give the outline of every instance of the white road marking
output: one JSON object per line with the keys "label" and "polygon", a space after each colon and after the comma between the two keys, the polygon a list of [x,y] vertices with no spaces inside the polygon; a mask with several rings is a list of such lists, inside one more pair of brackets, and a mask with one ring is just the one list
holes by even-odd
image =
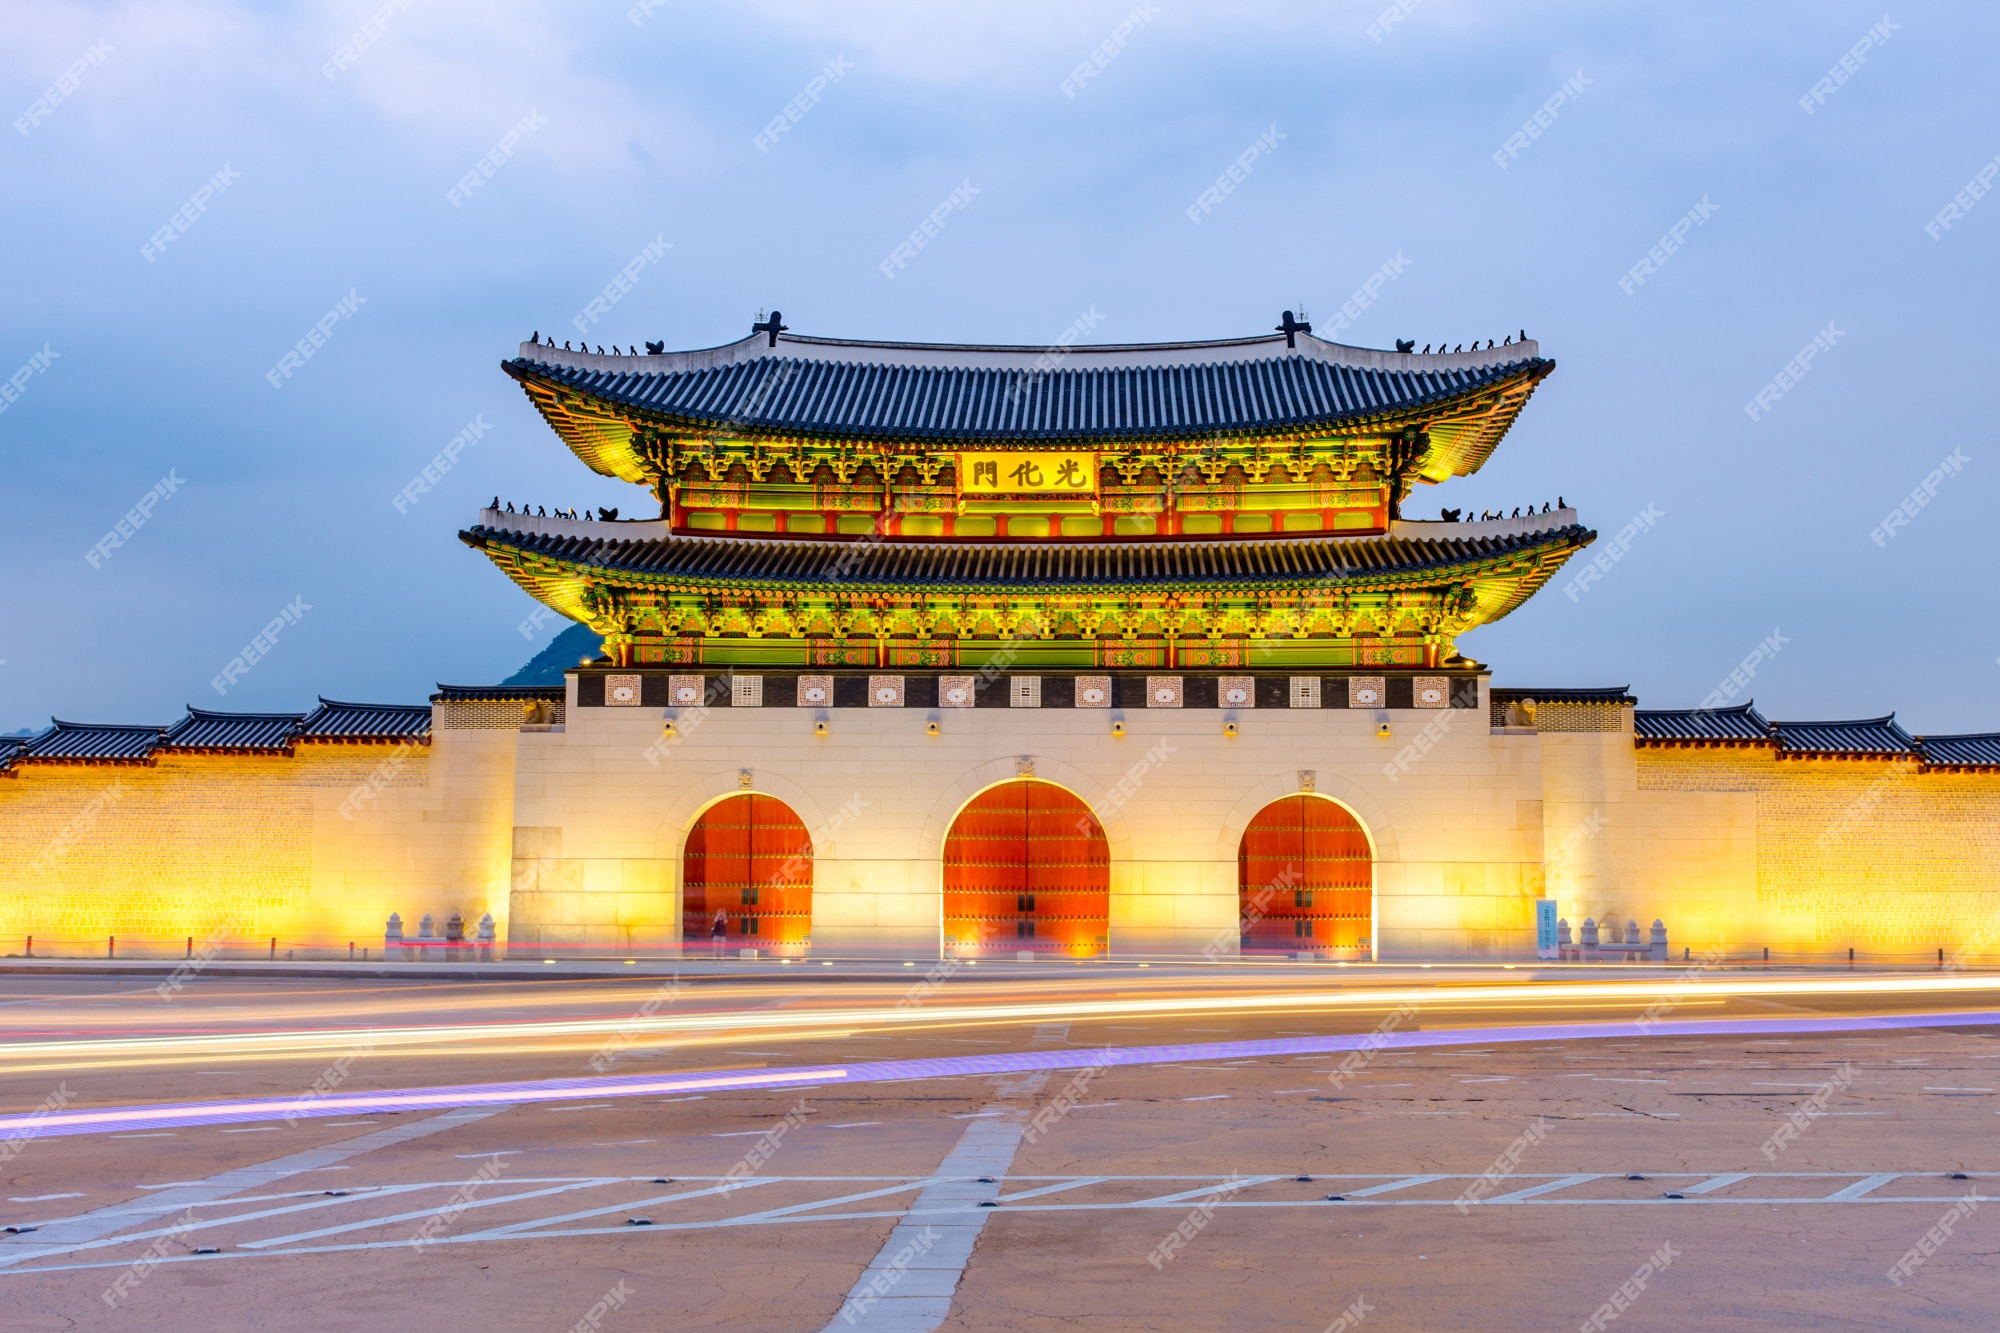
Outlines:
{"label": "white road marking", "polygon": [[[323,1145],[258,1165],[226,1171],[203,1180],[162,1190],[150,1197],[147,1207],[163,1214],[228,1198],[232,1195],[369,1152],[459,1127],[509,1109],[506,1105],[460,1109],[378,1130],[349,1140]],[[27,1238],[13,1237],[0,1250],[0,1268],[78,1248],[91,1247],[131,1225],[130,1209],[109,1208],[50,1224]]]}

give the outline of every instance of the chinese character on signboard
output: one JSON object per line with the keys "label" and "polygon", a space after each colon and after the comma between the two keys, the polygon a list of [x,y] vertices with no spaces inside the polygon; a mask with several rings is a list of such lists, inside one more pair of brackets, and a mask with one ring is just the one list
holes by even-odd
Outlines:
{"label": "chinese character on signboard", "polygon": [[1091,495],[1095,493],[1096,457],[1090,452],[995,452],[965,452],[958,456],[961,494],[1017,495],[1022,494]]}

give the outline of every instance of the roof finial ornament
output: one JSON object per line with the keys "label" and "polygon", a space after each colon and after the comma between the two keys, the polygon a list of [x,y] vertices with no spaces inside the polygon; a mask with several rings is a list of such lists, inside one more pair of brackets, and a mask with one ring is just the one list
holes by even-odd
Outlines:
{"label": "roof finial ornament", "polygon": [[1524,328],[1519,332],[1519,341],[1526,343],[1527,339]]}
{"label": "roof finial ornament", "polygon": [[768,338],[767,346],[775,348],[779,333],[787,331],[789,327],[782,323],[782,313],[774,308],[767,319],[752,324],[752,333],[765,333]]}
{"label": "roof finial ornament", "polygon": [[1312,327],[1310,323],[1297,320],[1292,310],[1287,309],[1282,312],[1282,323],[1275,329],[1285,334],[1288,349],[1296,349],[1295,337],[1300,332],[1311,333]]}
{"label": "roof finial ornament", "polygon": [[645,344],[647,354],[652,355],[660,355],[665,353],[665,344],[664,340],[657,342],[648,340]]}
{"label": "roof finial ornament", "polygon": [[531,336],[531,342],[539,345],[539,331],[535,330]]}
{"label": "roof finial ornament", "polygon": [[1398,353],[1409,353],[1414,351],[1415,344],[1413,339],[1409,340],[1398,339],[1394,341]]}

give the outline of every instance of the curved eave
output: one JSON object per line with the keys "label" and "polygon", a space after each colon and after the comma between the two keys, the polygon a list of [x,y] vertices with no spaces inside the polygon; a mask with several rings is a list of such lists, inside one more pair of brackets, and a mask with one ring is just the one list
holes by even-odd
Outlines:
{"label": "curved eave", "polygon": [[[1412,541],[1387,537],[1237,543],[1225,552],[1214,543],[1115,547],[940,546],[932,543],[872,543],[853,567],[843,567],[856,544],[668,539],[630,542],[549,535],[532,536],[477,527],[459,533],[465,544],[481,551],[529,593],[572,619],[590,622],[582,594],[592,585],[678,593],[831,594],[861,600],[873,596],[1155,596],[1182,587],[1223,594],[1317,590],[1331,594],[1471,584],[1478,596],[1474,623],[1491,623],[1511,612],[1541,588],[1573,553],[1596,539],[1594,531],[1575,526],[1505,538]],[[1087,567],[1091,558],[1113,552],[1127,568],[1114,576]],[[923,568],[943,562],[957,567],[943,572]],[[1053,568],[1054,576],[1027,568],[1031,563]]]}
{"label": "curved eave", "polygon": [[[1050,429],[854,426],[659,409],[642,401],[639,390],[658,383],[658,376],[634,372],[579,370],[517,358],[501,363],[504,371],[519,382],[543,418],[585,464],[601,474],[640,484],[651,483],[654,472],[633,444],[635,426],[694,437],[722,434],[748,442],[772,445],[849,442],[877,446],[1121,445],[1151,448],[1224,439],[1302,439],[1334,434],[1382,434],[1414,427],[1428,431],[1432,445],[1415,473],[1431,483],[1476,471],[1488,459],[1554,362],[1538,356],[1492,366],[1493,375],[1477,382],[1426,389],[1426,383],[1441,378],[1438,371],[1384,372],[1413,391],[1393,403],[1341,411],[1283,414],[1227,423],[1178,423],[1155,427],[1067,427]],[[752,378],[761,368],[748,364],[730,372],[738,379],[724,393],[733,402],[757,396]],[[997,378],[1010,372],[984,372]]]}

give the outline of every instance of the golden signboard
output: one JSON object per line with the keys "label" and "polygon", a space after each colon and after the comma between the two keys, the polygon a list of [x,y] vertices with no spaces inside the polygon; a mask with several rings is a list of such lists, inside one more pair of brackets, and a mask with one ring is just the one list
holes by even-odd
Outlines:
{"label": "golden signboard", "polygon": [[961,497],[996,497],[1026,495],[1094,497],[1097,489],[1097,457],[1094,452],[984,451],[957,454],[957,486]]}

